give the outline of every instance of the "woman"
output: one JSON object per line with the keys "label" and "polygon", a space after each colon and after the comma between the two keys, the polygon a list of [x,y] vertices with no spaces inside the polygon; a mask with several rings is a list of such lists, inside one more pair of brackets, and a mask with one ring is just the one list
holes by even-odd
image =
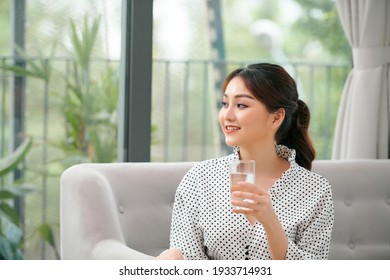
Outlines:
{"label": "woman", "polygon": [[[308,107],[299,99],[295,82],[281,66],[261,62],[234,71],[227,76],[224,83],[223,103],[219,115],[219,121],[225,136],[226,145],[234,147],[233,153],[227,156],[198,163],[186,174],[176,192],[172,219],[170,249],[161,254],[158,258],[163,259],[229,259],[324,259],[328,257],[330,239],[334,217],[331,186],[325,178],[310,171],[315,152],[308,134],[310,115]],[[240,200],[230,200],[228,162],[234,159],[251,159],[256,161],[255,184],[240,182],[234,190],[234,196],[244,199],[251,199],[253,203]],[[231,206],[243,206],[238,209]]]}

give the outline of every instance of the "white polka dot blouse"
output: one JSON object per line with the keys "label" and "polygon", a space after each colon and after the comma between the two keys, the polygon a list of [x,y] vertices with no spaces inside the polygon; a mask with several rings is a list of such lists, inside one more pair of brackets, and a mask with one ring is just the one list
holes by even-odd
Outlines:
{"label": "white polka dot blouse", "polygon": [[[272,259],[267,244],[267,238],[261,224],[257,222],[252,225],[243,214],[231,213],[228,164],[230,160],[239,158],[238,148],[233,153],[227,156],[198,163],[193,166],[183,178],[176,192],[171,225],[170,248],[181,248],[186,259],[194,260],[203,259],[238,260]],[[290,167],[273,185],[269,191],[274,209],[288,237],[288,246],[286,259],[327,259],[334,218],[334,211],[331,186],[325,178],[298,165],[295,161],[295,151],[279,144],[276,149],[279,156],[287,159],[290,163]]]}

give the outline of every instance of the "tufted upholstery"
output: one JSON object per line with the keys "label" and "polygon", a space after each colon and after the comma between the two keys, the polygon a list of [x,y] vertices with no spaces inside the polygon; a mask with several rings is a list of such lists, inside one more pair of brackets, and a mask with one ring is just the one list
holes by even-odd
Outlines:
{"label": "tufted upholstery", "polygon": [[[61,259],[147,259],[157,255],[168,247],[171,212],[175,191],[182,177],[194,163],[188,162],[180,163],[121,163],[99,164],[82,164],[71,167],[64,172],[61,178]],[[335,211],[335,219],[329,259],[390,259],[390,160],[374,160],[332,161],[314,161],[313,171],[322,175],[329,180],[333,188]]]}

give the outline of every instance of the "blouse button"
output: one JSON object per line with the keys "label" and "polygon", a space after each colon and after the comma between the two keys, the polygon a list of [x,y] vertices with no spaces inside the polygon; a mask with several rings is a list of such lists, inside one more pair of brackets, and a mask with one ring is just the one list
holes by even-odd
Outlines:
{"label": "blouse button", "polygon": [[351,207],[352,201],[351,203],[351,199],[348,198],[344,200],[345,205],[349,207],[350,205]]}
{"label": "blouse button", "polygon": [[249,245],[247,245],[246,244],[245,249],[249,249]]}
{"label": "blouse button", "polygon": [[349,242],[348,245],[348,246],[350,249],[354,249],[355,248],[355,244],[353,242]]}
{"label": "blouse button", "polygon": [[118,208],[119,211],[122,215],[124,212],[124,207],[120,205]]}
{"label": "blouse button", "polygon": [[389,206],[390,204],[390,197],[386,198],[386,202]]}
{"label": "blouse button", "polygon": [[247,258],[246,256],[245,260],[249,260],[248,256]]}
{"label": "blouse button", "polygon": [[249,255],[249,252],[247,251],[246,250],[245,255]]}

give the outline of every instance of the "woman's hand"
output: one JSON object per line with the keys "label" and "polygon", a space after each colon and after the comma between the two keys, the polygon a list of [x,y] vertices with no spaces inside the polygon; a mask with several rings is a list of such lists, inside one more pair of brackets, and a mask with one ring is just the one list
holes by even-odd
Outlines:
{"label": "woman's hand", "polygon": [[172,248],[164,251],[158,256],[155,258],[158,260],[184,260],[184,257],[181,250],[176,248]]}
{"label": "woman's hand", "polygon": [[[239,182],[238,184],[231,187],[232,196],[231,205],[241,207],[239,208],[233,208],[233,213],[240,213],[252,216],[258,221],[264,225],[273,220],[277,218],[272,205],[270,196],[268,190],[255,185],[255,184],[244,182]],[[250,200],[253,202],[247,201],[243,200]]]}
{"label": "woman's hand", "polygon": [[[247,208],[245,209],[233,209],[233,213],[240,213],[252,216],[263,225],[264,230],[265,230],[272,259],[285,259],[288,246],[288,240],[285,232],[273,208],[268,190],[262,188],[250,183],[240,182],[238,184],[232,187],[232,198],[231,205]],[[240,201],[244,199],[248,199],[254,201],[252,202]]]}

